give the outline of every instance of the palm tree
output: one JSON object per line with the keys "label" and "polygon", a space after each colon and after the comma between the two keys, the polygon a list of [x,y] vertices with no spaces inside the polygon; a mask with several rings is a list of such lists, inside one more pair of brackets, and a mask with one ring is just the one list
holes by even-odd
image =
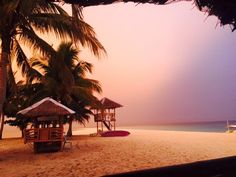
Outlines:
{"label": "palm tree", "polygon": [[29,94],[30,96],[30,92],[26,92],[28,93],[26,94],[23,93],[24,87],[26,87],[26,85],[22,85],[22,83],[17,83],[17,92],[19,93],[11,93],[7,90],[8,93],[7,94],[3,109],[4,114],[8,119],[4,122],[12,126],[16,126],[21,130],[21,134],[23,138],[23,131],[27,126],[30,121],[30,119],[28,118],[16,117],[17,112],[29,106],[29,102],[27,100]]}
{"label": "palm tree", "polygon": [[26,85],[23,85],[23,81],[18,81],[20,82],[15,83],[15,77],[14,79],[15,73],[11,73],[11,70],[9,70],[7,76],[7,82],[6,99],[4,103],[3,110],[4,114],[2,116],[2,122],[0,132],[0,137],[2,137],[4,123],[7,123],[13,126],[18,126],[20,129],[22,133],[22,137],[23,135],[23,130],[27,125],[29,120],[23,119],[10,120],[4,121],[6,115],[7,118],[11,118],[15,117],[17,112],[26,107],[30,105],[28,104],[27,99],[27,95],[30,94],[29,89],[27,90],[27,94],[26,96],[26,92],[24,92]]}
{"label": "palm tree", "polygon": [[90,48],[95,55],[100,56],[101,52],[105,52],[104,48],[96,38],[93,28],[83,21],[78,14],[79,12],[77,7],[77,16],[71,17],[58,5],[47,0],[0,0],[0,16],[3,17],[0,22],[1,55],[0,60],[0,115],[2,115],[2,109],[6,96],[6,84],[7,70],[11,70],[11,61],[14,54],[17,59],[17,63],[21,68],[23,74],[34,74],[32,69],[31,71],[27,58],[22,49],[21,44],[27,45],[34,50],[40,52],[44,55],[54,56],[55,52],[52,47],[41,38],[40,38],[36,32],[41,33],[54,33],[59,39],[70,39],[77,44]]}
{"label": "palm tree", "polygon": [[[6,85],[7,83],[6,96],[7,100],[13,97],[16,93],[16,86],[14,76],[12,78],[12,75],[9,71],[7,74],[7,81]],[[4,125],[5,119],[5,118],[4,114],[1,115],[1,119],[0,123],[1,121],[0,132],[0,138],[1,136],[0,140],[2,138]],[[9,108],[14,109],[13,107],[9,107]],[[4,111],[5,113],[5,110]]]}
{"label": "palm tree", "polygon": [[[72,43],[62,43],[57,50],[55,58],[31,58],[30,63],[33,71],[38,74],[28,75],[28,81],[32,83],[37,83],[42,85],[42,89],[38,90],[32,97],[34,101],[40,100],[46,96],[50,96],[51,97],[72,109],[76,112],[76,115],[68,119],[69,125],[69,129],[67,135],[72,137],[72,124],[73,120],[76,120],[83,124],[89,117],[92,112],[88,109],[99,100],[94,96],[94,92],[101,93],[102,90],[100,84],[97,80],[86,78],[86,73],[92,73],[92,64],[81,60],[78,57],[79,52],[72,45]],[[34,69],[37,68],[38,70]]]}
{"label": "palm tree", "polygon": [[[232,31],[236,30],[236,1],[234,0],[90,0],[92,1],[86,0],[64,0],[64,2],[71,4],[76,4],[80,6],[81,8],[84,7],[101,5],[105,5],[120,2],[127,2],[142,3],[146,3],[162,5],[167,4],[184,1],[189,1],[194,3],[200,11],[206,12],[209,14],[207,15],[212,15],[217,16],[223,26],[228,24],[232,27]],[[58,1],[56,0],[50,0],[53,1]]]}

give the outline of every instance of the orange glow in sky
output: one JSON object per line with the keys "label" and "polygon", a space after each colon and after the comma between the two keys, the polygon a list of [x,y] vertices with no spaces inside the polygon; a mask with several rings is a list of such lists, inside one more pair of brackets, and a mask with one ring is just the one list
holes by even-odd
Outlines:
{"label": "orange glow in sky", "polygon": [[[103,93],[100,97],[105,96],[125,106],[117,111],[118,120],[118,124],[122,125],[127,124],[178,122],[221,120],[232,119],[236,118],[236,52],[235,48],[236,44],[236,32],[232,33],[229,26],[221,27],[216,25],[218,21],[216,17],[208,17],[190,3],[183,2],[165,6],[151,5],[136,5],[132,3],[118,3],[113,5],[92,7],[84,8],[84,18],[87,23],[94,27],[98,38],[106,48],[108,55],[100,60],[98,60],[86,50],[81,51],[81,58],[94,63],[94,73],[92,77],[100,81],[103,87]],[[66,5],[65,9],[69,9]]]}

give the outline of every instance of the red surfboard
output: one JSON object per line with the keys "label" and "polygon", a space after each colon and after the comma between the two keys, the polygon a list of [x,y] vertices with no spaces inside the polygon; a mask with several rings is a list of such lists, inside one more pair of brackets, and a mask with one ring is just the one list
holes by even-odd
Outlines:
{"label": "red surfboard", "polygon": [[131,133],[130,132],[122,130],[116,130],[114,131],[107,131],[102,133],[101,136],[104,137],[112,137],[123,136],[127,136]]}

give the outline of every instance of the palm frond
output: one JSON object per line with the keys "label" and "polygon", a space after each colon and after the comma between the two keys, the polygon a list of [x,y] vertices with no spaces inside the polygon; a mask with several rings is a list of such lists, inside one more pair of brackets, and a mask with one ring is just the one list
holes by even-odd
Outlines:
{"label": "palm frond", "polygon": [[77,65],[75,67],[73,71],[73,75],[77,77],[84,77],[86,73],[87,72],[92,73],[93,65],[91,63],[83,61],[79,61]]}
{"label": "palm frond", "polygon": [[79,35],[83,35],[83,40],[79,42],[84,46],[88,47],[95,55],[96,56],[100,57],[102,53],[103,54],[106,54],[106,50],[96,37],[96,33],[95,33],[93,28],[88,24],[82,20],[78,20],[74,21],[74,26],[75,26],[78,33],[80,32],[79,30],[81,27],[82,33]]}
{"label": "palm frond", "polygon": [[43,58],[39,58],[34,57],[30,58],[29,63],[31,67],[35,68],[35,67],[40,69],[38,70],[47,71],[49,69],[48,65],[48,61]]}
{"label": "palm frond", "polygon": [[17,35],[19,35],[19,39],[23,44],[27,45],[34,51],[39,52],[44,56],[48,56],[48,57],[52,56],[56,54],[54,49],[46,42],[42,39],[33,31],[29,29],[24,26],[21,26],[21,30],[23,30]]}
{"label": "palm frond", "polygon": [[15,54],[17,65],[19,67],[23,66],[21,65],[26,65],[22,67],[24,67],[24,69],[22,71],[23,75],[25,72],[25,68],[30,68],[30,66],[28,62],[28,60],[23,50],[17,40],[14,40],[13,52],[11,53]]}
{"label": "palm frond", "polygon": [[27,106],[31,105],[36,102],[48,96],[49,96],[51,95],[47,93],[44,89],[44,85],[41,83],[32,83],[34,84],[29,84],[23,85],[19,87],[21,92],[22,97],[23,96]]}
{"label": "palm frond", "polygon": [[5,18],[1,18],[0,24],[4,23],[6,19],[7,20],[9,18],[16,9],[18,6],[20,2],[20,0],[10,0],[12,1],[6,0],[1,0],[0,3],[0,16]]}
{"label": "palm frond", "polygon": [[36,6],[37,6],[39,0],[21,0],[19,1],[19,5],[17,11],[17,12],[21,12],[17,14],[20,15],[18,14],[23,15],[25,16],[25,17],[30,15],[32,12],[32,11],[35,7]]}
{"label": "palm frond", "polygon": [[80,86],[81,87],[86,88],[90,90],[94,91],[98,93],[102,93],[102,88],[100,82],[96,80],[92,79],[83,78],[79,78],[77,79],[75,84]]}
{"label": "palm frond", "polygon": [[54,3],[47,0],[30,0],[32,1],[36,1],[36,4],[32,10],[33,15],[34,14],[43,13],[54,13],[59,14],[68,15],[60,6]]}
{"label": "palm frond", "polygon": [[71,42],[67,42],[69,43],[61,43],[58,48],[57,51],[58,56],[63,59],[65,63],[68,68],[73,68],[75,64],[75,62],[79,60],[77,56],[79,52],[78,50],[77,50],[73,47]]}
{"label": "palm frond", "polygon": [[23,82],[25,81],[21,80],[16,83],[18,87],[23,85],[25,83]]}
{"label": "palm frond", "polygon": [[83,19],[83,15],[82,10],[83,8],[81,6],[74,4],[71,5],[72,11],[72,15],[76,20],[79,19]]}
{"label": "palm frond", "polygon": [[89,89],[83,87],[77,86],[73,86],[71,95],[76,99],[74,100],[78,100],[77,101],[86,103],[86,105],[90,105],[97,101],[97,99],[92,93]]}
{"label": "palm frond", "polygon": [[15,54],[17,66],[21,68],[21,71],[22,75],[26,77],[28,82],[30,82],[30,83],[34,80],[38,80],[41,76],[41,74],[36,70],[31,67],[28,61],[28,59],[25,54],[18,42],[17,40],[14,40],[14,46],[13,50]]}
{"label": "palm frond", "polygon": [[12,96],[12,95],[16,95],[17,93],[17,86],[15,78],[15,74],[17,74],[13,72],[12,69],[11,65],[9,65],[7,69],[7,82],[6,97],[8,98]]}
{"label": "palm frond", "polygon": [[106,53],[105,49],[96,37],[96,35],[92,27],[83,21],[82,20],[78,20],[74,21],[72,17],[68,17],[63,15],[57,14],[48,14],[44,13],[42,14],[38,14],[32,15],[31,20],[32,25],[36,28],[35,29],[42,33],[48,32],[53,33],[59,38],[64,39],[62,40],[67,40],[68,38],[72,40],[76,43],[78,43],[85,47],[88,47],[92,51],[94,55],[98,56],[98,57],[105,53]]}

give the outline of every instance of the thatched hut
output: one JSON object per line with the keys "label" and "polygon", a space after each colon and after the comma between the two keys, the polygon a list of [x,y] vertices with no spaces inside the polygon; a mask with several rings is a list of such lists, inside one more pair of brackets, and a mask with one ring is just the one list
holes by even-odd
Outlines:
{"label": "thatched hut", "polygon": [[56,151],[61,150],[63,146],[64,140],[63,131],[64,133],[63,124],[63,118],[70,115],[74,114],[75,112],[67,107],[56,101],[51,98],[47,97],[40,101],[23,110],[19,111],[16,116],[20,116],[23,118],[30,118],[32,119],[32,123],[31,128],[26,128],[24,131],[24,143],[33,143],[34,145],[34,151],[36,152],[51,151]]}
{"label": "thatched hut", "polygon": [[[71,4],[77,4],[80,8],[81,10],[81,7],[85,7],[101,5],[106,5],[121,2],[127,3],[128,2],[133,2],[138,4],[143,3],[155,4],[162,5],[178,2],[186,1],[193,2],[197,7],[200,11],[206,12],[209,16],[212,15],[216,16],[219,20],[222,25],[230,25],[232,29],[232,31],[236,30],[236,11],[235,9],[236,5],[236,1],[234,0],[89,0],[64,0],[64,2]],[[55,0],[50,0],[53,1],[57,1]]]}
{"label": "thatched hut", "polygon": [[101,129],[103,132],[103,125],[105,125],[106,126],[108,130],[115,130],[116,128],[116,111],[115,113],[116,108],[124,107],[122,105],[111,100],[105,97],[104,98],[100,100],[100,102],[99,106],[95,107],[94,110],[95,110],[94,115],[94,120],[97,124],[97,133],[99,130],[99,121],[101,124]]}

